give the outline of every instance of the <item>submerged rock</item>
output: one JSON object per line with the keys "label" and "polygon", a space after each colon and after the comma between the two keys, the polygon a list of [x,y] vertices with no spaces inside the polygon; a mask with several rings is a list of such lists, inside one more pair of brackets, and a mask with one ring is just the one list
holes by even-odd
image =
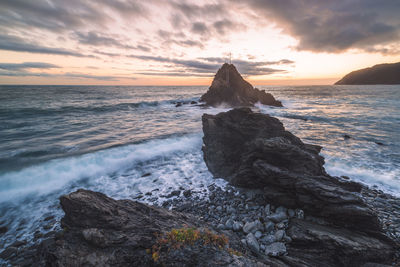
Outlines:
{"label": "submerged rock", "polygon": [[251,84],[244,80],[233,64],[229,64],[225,63],[217,72],[211,85],[208,91],[201,97],[200,101],[204,102],[208,105],[213,106],[218,106],[222,104],[226,104],[230,106],[252,106],[259,101],[262,104],[280,107],[282,107],[282,103],[278,101],[270,94],[253,87]]}

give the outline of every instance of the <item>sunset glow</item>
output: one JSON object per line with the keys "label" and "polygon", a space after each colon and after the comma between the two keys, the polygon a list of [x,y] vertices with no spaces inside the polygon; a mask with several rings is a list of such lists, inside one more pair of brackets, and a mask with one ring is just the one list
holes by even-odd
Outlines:
{"label": "sunset glow", "polygon": [[386,1],[383,7],[379,1],[267,1],[255,0],[243,2],[234,0],[210,1],[162,1],[158,0],[142,1],[80,1],[42,0],[38,1],[6,0],[0,2],[0,84],[93,84],[116,85],[208,85],[219,66],[228,59],[228,53],[232,52],[232,62],[253,84],[331,84],[350,71],[385,62],[390,63],[400,61],[399,39],[400,1]]}

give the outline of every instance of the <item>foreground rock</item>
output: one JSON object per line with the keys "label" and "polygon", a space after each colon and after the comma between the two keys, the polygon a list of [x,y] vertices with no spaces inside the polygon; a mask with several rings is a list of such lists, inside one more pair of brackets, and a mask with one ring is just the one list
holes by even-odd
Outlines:
{"label": "foreground rock", "polygon": [[[226,179],[233,185],[250,188],[257,188],[262,189],[265,199],[271,203],[295,209],[300,208],[313,218],[307,224],[290,222],[289,227],[293,241],[288,248],[289,257],[285,261],[291,265],[303,264],[317,266],[360,266],[367,262],[390,263],[396,249],[394,243],[384,235],[376,213],[366,204],[360,196],[362,188],[359,184],[327,175],[323,167],[324,159],[319,154],[321,147],[304,143],[298,138],[286,130],[278,119],[262,114],[254,113],[248,108],[242,108],[215,115],[203,115],[204,144],[203,149],[205,161],[209,169],[215,176]],[[269,218],[273,220],[279,220],[279,214]],[[280,245],[275,245],[272,249],[277,249]],[[317,253],[308,257],[308,253]],[[333,262],[332,257],[337,263]]]}
{"label": "foreground rock", "polygon": [[[49,244],[43,243],[38,251],[36,260],[31,263],[35,266],[239,266],[257,266],[257,260],[244,256],[236,256],[242,254],[235,249],[241,249],[240,241],[234,236],[228,236],[230,248],[224,242],[220,248],[222,235],[210,234],[217,244],[209,243],[200,243],[193,239],[193,245],[183,245],[179,243],[173,243],[169,248],[169,238],[161,239],[165,234],[173,229],[202,229],[199,224],[205,225],[191,216],[180,213],[173,212],[128,200],[114,200],[100,193],[80,189],[73,193],[60,197],[61,205],[65,213],[62,224],[65,231]],[[188,240],[180,240],[178,235],[177,241],[185,242]]]}
{"label": "foreground rock", "polygon": [[371,84],[369,85],[380,84],[400,84],[400,62],[396,63],[388,64],[379,64],[372,67],[358,70],[352,72],[343,77],[343,78],[335,83],[337,85],[366,85]]}
{"label": "foreground rock", "polygon": [[225,63],[217,72],[211,85],[208,91],[201,97],[200,101],[204,102],[208,105],[213,106],[218,106],[222,104],[233,106],[252,106],[259,101],[262,104],[280,107],[282,107],[282,103],[278,101],[270,94],[253,87],[251,84],[244,80],[233,64],[229,64]]}

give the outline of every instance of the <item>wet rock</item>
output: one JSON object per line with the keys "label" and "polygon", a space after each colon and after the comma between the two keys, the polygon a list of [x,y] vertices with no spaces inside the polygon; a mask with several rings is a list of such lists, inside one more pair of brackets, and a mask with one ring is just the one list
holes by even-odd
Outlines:
{"label": "wet rock", "polygon": [[266,217],[267,219],[273,221],[271,222],[277,223],[281,222],[287,219],[288,218],[286,214],[282,212],[278,212],[280,213],[275,213],[270,215]]}
{"label": "wet rock", "polygon": [[198,104],[198,102],[196,101],[191,101],[190,104],[195,105],[193,104]]}
{"label": "wet rock", "polygon": [[233,230],[237,232],[242,230],[243,225],[239,222],[234,222],[233,227],[232,225]]}
{"label": "wet rock", "polygon": [[281,242],[276,242],[271,244],[267,246],[266,245],[265,251],[266,255],[275,257],[278,256],[285,254],[287,250],[285,244]]}
{"label": "wet rock", "polygon": [[9,229],[5,226],[0,226],[0,234],[3,234],[7,232],[8,230]]}
{"label": "wet rock", "polygon": [[172,191],[169,195],[168,193],[167,198],[170,198],[175,196],[179,196],[181,192],[180,190],[176,190]]}
{"label": "wet rock", "polygon": [[176,107],[180,107],[184,104],[181,102],[177,102],[175,106]]}
{"label": "wet rock", "polygon": [[269,233],[274,230],[275,226],[275,224],[273,222],[269,221],[268,220],[265,224],[264,231],[267,233]]}
{"label": "wet rock", "polygon": [[19,250],[15,247],[9,246],[11,247],[7,247],[1,254],[0,252],[0,258],[6,260],[7,260],[12,257],[16,255],[18,251]]}
{"label": "wet rock", "polygon": [[346,134],[344,134],[343,137],[345,140],[350,139],[351,139],[351,136]]}
{"label": "wet rock", "polygon": [[274,237],[275,235],[275,240],[277,241],[281,241],[283,238],[285,234],[285,231],[283,230],[279,230],[275,232]]}
{"label": "wet rock", "polygon": [[183,195],[187,198],[188,198],[192,195],[192,191],[190,190],[185,190],[183,193]]}
{"label": "wet rock", "polygon": [[260,249],[259,244],[255,236],[251,233],[249,233],[246,237],[246,242],[248,246],[254,253],[258,253]]}
{"label": "wet rock", "polygon": [[151,176],[151,173],[145,173],[140,177],[146,177]]}
{"label": "wet rock", "polygon": [[208,105],[213,106],[218,106],[222,104],[226,104],[232,106],[252,106],[259,101],[262,104],[282,107],[282,103],[278,101],[270,94],[253,87],[251,84],[244,80],[237,70],[234,65],[225,63],[217,72],[211,85],[207,92],[201,97],[200,101],[204,102]]}
{"label": "wet rock", "polygon": [[202,118],[204,135],[203,140],[204,144],[203,149],[205,161],[209,170],[217,177],[222,177],[234,185],[247,188],[263,188],[264,192],[263,196],[270,202],[290,208],[301,208],[311,215],[322,217],[329,222],[339,226],[350,227],[367,232],[377,232],[382,231],[377,217],[356,193],[360,193],[362,186],[357,183],[329,176],[323,167],[324,159],[320,154],[321,147],[304,143],[297,137],[285,130],[281,122],[277,119],[264,114],[254,113],[248,108],[238,108],[215,115],[204,114]]}
{"label": "wet rock", "polygon": [[252,233],[253,233],[257,231],[258,230],[263,230],[263,226],[261,222],[258,220],[251,222],[247,222],[243,227],[243,232],[247,233],[245,234]]}
{"label": "wet rock", "polygon": [[[158,263],[154,261],[150,252],[156,242],[158,234],[167,232],[174,228],[189,227],[201,227],[205,222],[199,222],[196,217],[181,213],[173,212],[128,200],[114,200],[100,193],[84,190],[79,190],[73,193],[60,197],[61,205],[65,213],[62,223],[62,227],[68,230],[55,239],[44,240],[37,249],[35,257],[29,266],[163,266],[228,266],[232,264],[239,266],[257,266],[255,260],[246,256],[240,257],[234,256],[225,249],[221,249],[211,245],[184,246],[177,250],[165,251],[160,251]],[[231,245],[240,247],[240,241],[236,236],[226,233]],[[2,253],[2,257],[9,257],[16,252],[15,248]]]}

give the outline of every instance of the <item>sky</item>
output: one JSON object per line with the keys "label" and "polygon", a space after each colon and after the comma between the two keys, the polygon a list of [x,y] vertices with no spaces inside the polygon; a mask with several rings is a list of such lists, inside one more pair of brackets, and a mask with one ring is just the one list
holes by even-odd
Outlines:
{"label": "sky", "polygon": [[220,66],[231,59],[243,76],[255,85],[269,85],[332,84],[350,71],[383,63],[400,62],[400,0],[229,0],[211,1],[145,0],[0,0],[0,84],[139,85],[208,85]]}

